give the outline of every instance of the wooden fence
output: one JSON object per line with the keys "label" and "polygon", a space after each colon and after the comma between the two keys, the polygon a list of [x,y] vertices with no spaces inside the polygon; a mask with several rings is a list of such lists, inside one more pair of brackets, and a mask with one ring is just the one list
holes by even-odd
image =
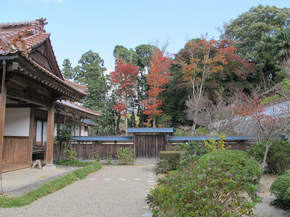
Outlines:
{"label": "wooden fence", "polygon": [[[77,152],[77,159],[89,159],[90,154],[98,151],[101,159],[105,159],[107,155],[112,155],[112,159],[117,159],[117,151],[121,148],[127,148],[134,149],[134,142],[80,142],[78,143],[73,143],[72,146]],[[142,142],[141,142],[139,146],[135,143],[135,149],[136,159],[155,159],[159,158],[159,152],[164,150],[172,151],[176,145],[182,144],[182,142],[166,142],[163,146],[160,140],[157,136],[155,141],[160,141],[155,143],[154,140],[149,139],[147,142],[140,138]],[[241,150],[246,151],[251,145],[250,143],[242,141],[238,141],[234,142],[228,141],[230,142],[226,142],[226,146],[231,146],[230,150]],[[56,148],[54,148],[55,151],[54,156],[54,160],[57,160]],[[160,143],[162,145],[156,145]]]}

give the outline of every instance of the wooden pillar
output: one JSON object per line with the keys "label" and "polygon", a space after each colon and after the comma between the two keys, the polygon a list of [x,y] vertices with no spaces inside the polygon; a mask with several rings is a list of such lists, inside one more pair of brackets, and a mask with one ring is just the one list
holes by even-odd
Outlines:
{"label": "wooden pillar", "polygon": [[0,174],[2,174],[2,163],[3,151],[4,133],[5,116],[6,108],[6,102],[7,88],[5,85],[6,67],[6,62],[7,61],[3,60],[2,65],[3,65],[2,82],[1,86],[0,103]]}
{"label": "wooden pillar", "polygon": [[44,167],[53,167],[52,162],[53,164],[53,147],[54,129],[54,112],[55,102],[52,102],[51,106],[52,107],[48,108],[47,115],[47,136],[46,153],[46,164],[48,164]]}
{"label": "wooden pillar", "polygon": [[2,86],[1,88],[0,101],[0,173],[1,175],[2,165],[3,148],[4,136],[4,126],[5,120],[6,102],[6,98],[7,88]]}
{"label": "wooden pillar", "polygon": [[29,149],[28,153],[29,157],[28,158],[28,164],[31,164],[32,163],[33,147],[35,146],[36,140],[36,131],[35,114],[35,108],[31,108],[30,111],[30,122],[29,139]]}

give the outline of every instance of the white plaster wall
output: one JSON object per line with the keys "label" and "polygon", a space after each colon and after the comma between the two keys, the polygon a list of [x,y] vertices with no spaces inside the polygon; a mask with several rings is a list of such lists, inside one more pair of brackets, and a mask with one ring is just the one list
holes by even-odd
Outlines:
{"label": "white plaster wall", "polygon": [[6,108],[5,122],[4,129],[4,136],[29,136],[30,116],[30,108]]}
{"label": "white plaster wall", "polygon": [[82,126],[81,127],[81,136],[85,136],[85,129],[84,128],[86,127]]}

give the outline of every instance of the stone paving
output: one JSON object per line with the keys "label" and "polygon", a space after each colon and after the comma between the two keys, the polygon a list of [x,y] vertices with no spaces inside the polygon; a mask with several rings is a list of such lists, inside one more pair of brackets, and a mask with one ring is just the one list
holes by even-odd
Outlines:
{"label": "stone paving", "polygon": [[80,180],[54,193],[39,199],[28,206],[17,208],[12,208],[0,209],[0,216],[71,216],[79,216],[120,217],[134,217],[138,216],[147,217],[152,216],[148,206],[145,200],[150,188],[154,187],[156,183],[156,177],[154,173],[154,164],[148,165],[117,166],[105,166],[100,170],[87,176],[84,180]]}

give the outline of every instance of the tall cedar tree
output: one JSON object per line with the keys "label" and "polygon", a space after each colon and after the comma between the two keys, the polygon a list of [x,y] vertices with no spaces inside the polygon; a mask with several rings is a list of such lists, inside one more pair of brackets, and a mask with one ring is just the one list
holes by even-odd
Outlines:
{"label": "tall cedar tree", "polygon": [[116,62],[115,71],[111,72],[110,75],[110,81],[115,84],[115,86],[117,90],[118,99],[116,99],[116,105],[113,106],[113,109],[117,112],[119,116],[125,116],[126,124],[126,129],[127,127],[127,120],[129,97],[133,95],[134,95],[134,89],[137,87],[138,70],[137,66],[134,66],[130,64],[132,63],[127,63],[123,60],[117,60]]}
{"label": "tall cedar tree", "polygon": [[153,119],[153,127],[155,127],[155,116],[158,116],[162,114],[162,110],[158,109],[162,105],[162,101],[156,98],[158,98],[159,94],[165,90],[165,86],[170,80],[169,78],[170,74],[170,70],[171,62],[168,56],[168,54],[165,54],[165,46],[162,50],[162,51],[158,49],[155,49],[153,53],[150,61],[151,73],[145,76],[148,82],[150,88],[147,92],[149,98],[143,101],[145,109],[143,113],[149,116],[149,121],[152,117]]}

